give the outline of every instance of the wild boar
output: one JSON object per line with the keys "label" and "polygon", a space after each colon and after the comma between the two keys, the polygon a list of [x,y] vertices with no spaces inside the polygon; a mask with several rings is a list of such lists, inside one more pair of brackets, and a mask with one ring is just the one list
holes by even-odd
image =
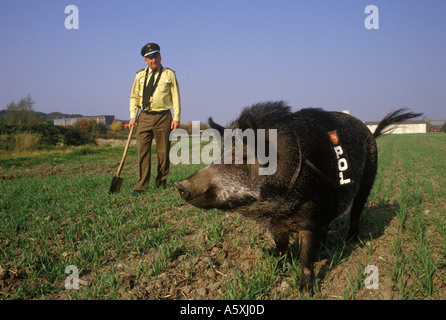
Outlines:
{"label": "wild boar", "polygon": [[[267,231],[274,241],[279,251],[284,254],[288,252],[289,238],[293,233],[299,232],[301,275],[300,288],[302,292],[313,291],[314,275],[313,267],[320,241],[327,229],[329,222],[350,209],[350,218],[349,237],[354,237],[358,235],[359,219],[373,185],[377,170],[377,147],[375,139],[389,126],[421,115],[401,109],[389,113],[379,124],[373,134],[364,123],[350,115],[338,112],[328,112],[321,109],[305,109],[295,112],[283,101],[259,103],[247,108],[243,109],[239,117],[229,125],[230,129],[252,130],[256,132],[263,128],[265,141],[259,141],[258,137],[250,146],[244,145],[244,160],[246,156],[246,147],[259,148],[262,143],[269,153],[276,152],[277,166],[274,174],[259,174],[259,169],[266,165],[255,157],[255,161],[239,163],[213,163],[202,169],[183,181],[175,184],[182,198],[192,205],[202,208],[215,208],[225,211],[237,212],[254,220]],[[226,129],[209,118],[209,125],[224,135]],[[276,130],[277,139],[271,143],[271,130]]]}

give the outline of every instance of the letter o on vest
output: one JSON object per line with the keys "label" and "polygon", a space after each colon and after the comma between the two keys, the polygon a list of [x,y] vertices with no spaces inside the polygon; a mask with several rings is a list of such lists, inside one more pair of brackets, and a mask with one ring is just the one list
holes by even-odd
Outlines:
{"label": "letter o on vest", "polygon": [[344,158],[342,158],[338,160],[338,167],[339,171],[344,171],[348,169],[348,164],[346,159]]}

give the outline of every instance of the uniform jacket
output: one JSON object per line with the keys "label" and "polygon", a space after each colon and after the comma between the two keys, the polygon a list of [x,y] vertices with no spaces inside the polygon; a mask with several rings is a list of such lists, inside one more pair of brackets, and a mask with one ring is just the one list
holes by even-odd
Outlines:
{"label": "uniform jacket", "polygon": [[[173,118],[174,121],[180,121],[181,104],[180,99],[179,88],[175,73],[173,70],[163,67],[160,80],[153,94],[152,102],[150,107],[150,111],[159,111],[168,110],[172,108],[174,113]],[[131,93],[130,102],[130,118],[135,118],[138,110],[137,109],[142,106],[142,100],[146,68],[137,72]],[[149,69],[147,80],[147,84],[153,71]]]}

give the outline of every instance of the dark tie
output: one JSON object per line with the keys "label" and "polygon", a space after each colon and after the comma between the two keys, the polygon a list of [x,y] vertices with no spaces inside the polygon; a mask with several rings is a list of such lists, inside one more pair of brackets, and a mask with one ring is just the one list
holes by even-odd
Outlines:
{"label": "dark tie", "polygon": [[145,109],[149,109],[150,105],[150,99],[153,93],[154,89],[154,83],[155,73],[158,71],[153,69],[151,77],[147,86],[143,91],[143,108]]}

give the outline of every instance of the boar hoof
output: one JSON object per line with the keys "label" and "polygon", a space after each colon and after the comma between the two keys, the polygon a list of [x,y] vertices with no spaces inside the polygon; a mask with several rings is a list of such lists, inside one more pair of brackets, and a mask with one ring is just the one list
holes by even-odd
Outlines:
{"label": "boar hoof", "polygon": [[306,268],[303,268],[302,273],[302,277],[300,283],[300,290],[301,294],[307,294],[307,292],[310,296],[313,294],[314,290],[314,277],[313,273],[310,269]]}
{"label": "boar hoof", "polygon": [[347,236],[347,241],[352,242],[358,242],[359,240],[359,234],[356,230],[356,232],[352,232],[350,231]]}
{"label": "boar hoof", "polygon": [[309,294],[311,296],[312,296],[314,292],[314,288],[312,284],[302,279],[299,290],[302,295]]}

